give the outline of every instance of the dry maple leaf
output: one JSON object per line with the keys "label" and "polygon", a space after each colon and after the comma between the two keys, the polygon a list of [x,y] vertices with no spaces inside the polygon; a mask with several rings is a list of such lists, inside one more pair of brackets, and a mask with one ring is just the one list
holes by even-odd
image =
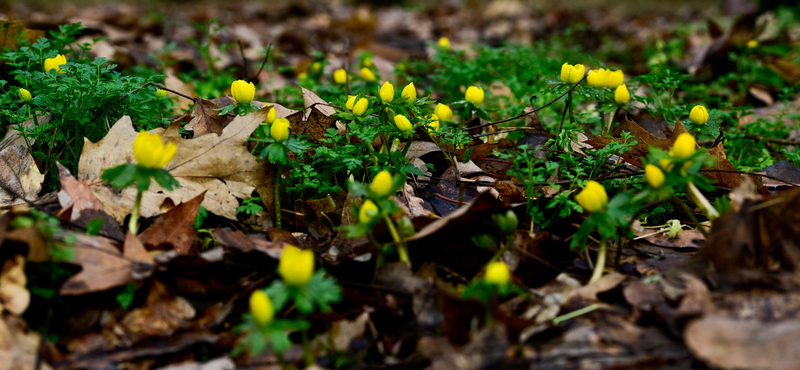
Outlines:
{"label": "dry maple leaf", "polygon": [[[265,119],[268,110],[263,109],[245,116],[237,117],[224,128],[221,135],[209,134],[193,139],[180,138],[178,125],[174,125],[166,130],[156,129],[149,132],[162,133],[163,140],[175,143],[178,147],[176,157],[164,168],[177,179],[181,187],[168,193],[154,183],[143,195],[141,213],[142,217],[152,217],[162,214],[174,205],[187,202],[206,190],[206,195],[201,205],[210,212],[231,219],[236,219],[239,199],[249,198],[256,189],[267,210],[272,210],[274,166],[257,160],[247,149],[247,141],[251,134]],[[129,214],[134,202],[136,191],[132,186],[117,192],[99,180],[103,170],[121,164],[134,162],[132,146],[137,133],[133,128],[130,118],[125,116],[116,123],[105,137],[96,143],[86,142],[80,159],[78,177],[90,184],[92,190],[104,206],[106,211],[119,221]]]}

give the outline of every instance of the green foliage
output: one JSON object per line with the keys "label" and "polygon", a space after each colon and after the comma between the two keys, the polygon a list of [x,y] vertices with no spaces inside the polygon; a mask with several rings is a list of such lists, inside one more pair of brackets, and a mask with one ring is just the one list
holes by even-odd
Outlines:
{"label": "green foliage", "polygon": [[263,205],[260,197],[251,197],[253,198],[245,199],[243,202],[237,209],[237,213],[243,213],[249,215],[254,215],[264,211]]}
{"label": "green foliage", "polygon": [[[162,77],[154,76],[146,78],[124,75],[116,71],[116,66],[101,58],[92,60],[80,57],[90,48],[89,44],[79,45],[81,53],[70,51],[65,47],[73,42],[82,29],[79,24],[59,27],[59,32],[51,32],[51,39],[42,38],[32,45],[20,47],[17,51],[7,51],[0,56],[12,70],[13,82],[2,81],[3,93],[0,97],[0,114],[4,121],[11,122],[25,140],[34,157],[43,164],[44,170],[48,172],[58,160],[74,173],[77,169],[77,162],[85,137],[94,142],[105,136],[111,125],[124,115],[130,115],[133,121],[146,127],[157,127],[169,121],[163,114],[168,100],[156,97],[154,88],[135,91],[148,82],[156,82]],[[66,55],[68,62],[64,67],[67,73],[47,72],[43,71],[43,61],[60,53]],[[17,97],[20,87],[29,90],[33,97],[30,102],[23,102]],[[31,125],[21,125],[30,119]]]}

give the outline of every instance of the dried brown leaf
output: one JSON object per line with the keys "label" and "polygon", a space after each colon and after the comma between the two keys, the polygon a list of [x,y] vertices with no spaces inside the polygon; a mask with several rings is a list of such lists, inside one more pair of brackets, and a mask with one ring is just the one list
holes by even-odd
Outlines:
{"label": "dried brown leaf", "polygon": [[194,222],[205,192],[199,195],[188,202],[179,204],[160,217],[138,237],[144,245],[154,248],[163,249],[165,245],[170,246],[179,253],[184,254],[188,254],[197,235],[197,231],[194,227]]}

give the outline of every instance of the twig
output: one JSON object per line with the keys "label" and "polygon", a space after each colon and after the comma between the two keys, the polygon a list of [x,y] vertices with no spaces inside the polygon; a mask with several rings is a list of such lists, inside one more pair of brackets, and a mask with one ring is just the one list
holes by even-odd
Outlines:
{"label": "twig", "polygon": [[244,66],[245,76],[248,80],[252,80],[249,78],[248,71],[249,71],[247,58],[245,57],[243,45],[241,41],[242,40],[237,40],[237,43],[239,47],[241,57],[242,57],[243,62]]}
{"label": "twig", "polygon": [[271,42],[267,47],[267,51],[258,71],[256,74],[256,79],[258,76],[263,70],[268,61],[269,56],[271,51],[272,46]]}
{"label": "twig", "polygon": [[537,112],[551,105],[565,96],[571,92],[585,80],[587,76],[585,76],[568,90],[553,100],[544,105],[529,112],[526,112],[514,117],[484,124],[468,128],[461,129],[464,131],[472,130],[494,125],[498,124],[512,121],[532,114]]}

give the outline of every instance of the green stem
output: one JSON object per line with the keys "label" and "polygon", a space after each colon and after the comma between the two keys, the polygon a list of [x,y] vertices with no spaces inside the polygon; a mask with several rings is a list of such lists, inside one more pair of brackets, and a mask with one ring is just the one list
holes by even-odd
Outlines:
{"label": "green stem", "polygon": [[308,337],[307,330],[302,330],[303,349],[304,359],[306,363],[306,367],[310,367],[315,363],[313,355],[311,351],[310,344]]}
{"label": "green stem", "polygon": [[138,222],[140,213],[140,209],[143,192],[137,189],[137,195],[135,201],[134,206],[131,212],[131,218],[129,222],[129,230],[132,235],[136,236],[138,232]]}
{"label": "green stem", "polygon": [[274,187],[274,194],[275,216],[275,224],[277,228],[281,228],[281,204],[280,200],[281,192],[280,187],[281,189],[281,175],[282,167],[281,163],[277,163],[277,169]]}
{"label": "green stem", "polygon": [[587,285],[590,285],[600,279],[603,273],[605,266],[606,257],[607,251],[607,243],[604,237],[601,241],[600,247],[594,269],[593,273]]}
{"label": "green stem", "polygon": [[384,214],[384,218],[393,240],[397,246],[398,254],[401,261],[408,263],[410,262],[408,255],[406,243],[401,242],[401,239],[393,221],[391,219],[388,214]]}
{"label": "green stem", "polygon": [[570,123],[574,124],[575,122],[573,104],[573,92],[571,89],[568,93],[568,99],[569,113]]}
{"label": "green stem", "polygon": [[580,309],[557,317],[553,319],[553,325],[557,325],[564,321],[566,321],[580,316],[591,312],[601,307],[596,303],[591,305],[590,305]]}
{"label": "green stem", "polygon": [[682,200],[673,195],[672,200],[677,203],[686,214],[695,226],[695,228],[703,234],[703,236],[707,236],[707,232],[703,226],[695,216],[692,211]]}
{"label": "green stem", "polygon": [[608,121],[605,134],[607,135],[611,135],[611,131],[614,120],[614,119],[618,113],[621,108],[622,107],[618,107],[614,112],[614,113],[610,115]]}
{"label": "green stem", "polygon": [[720,217],[720,214],[708,200],[692,182],[688,182],[687,185],[688,195],[698,206],[708,218],[708,219],[712,221]]}

